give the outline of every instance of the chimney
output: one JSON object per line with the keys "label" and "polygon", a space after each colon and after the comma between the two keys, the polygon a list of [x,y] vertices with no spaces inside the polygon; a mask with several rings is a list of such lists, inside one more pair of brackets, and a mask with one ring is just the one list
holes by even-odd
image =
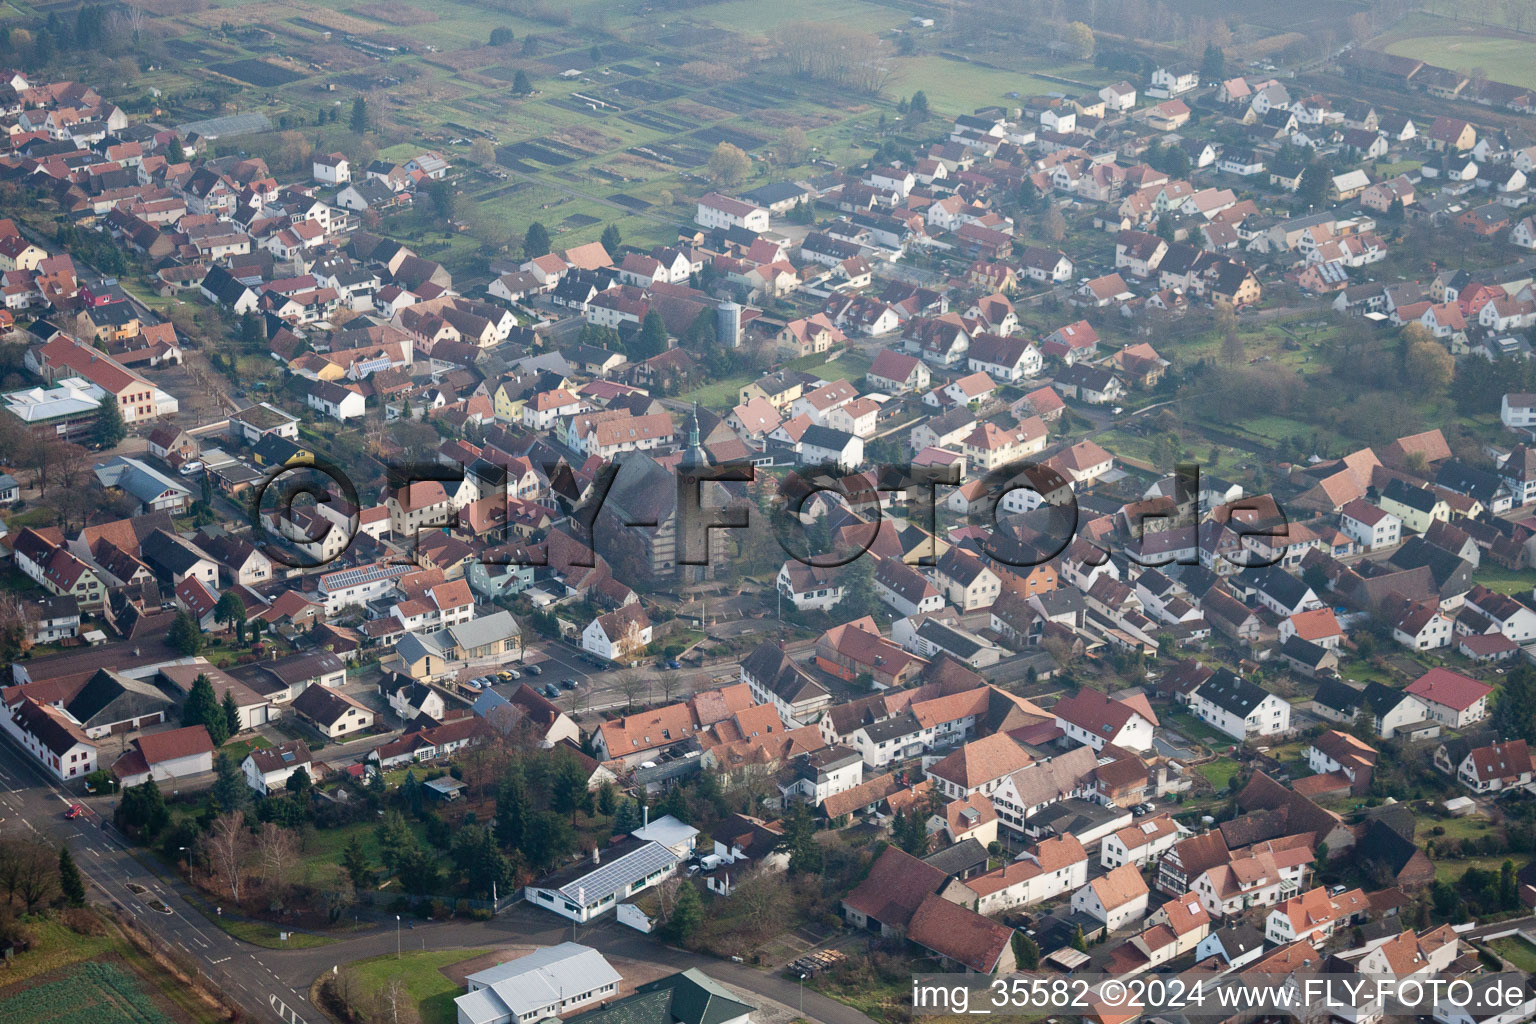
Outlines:
{"label": "chimney", "polygon": [[600,851],[598,846],[595,844],[592,852],[592,860],[594,865],[600,864]]}
{"label": "chimney", "polygon": [[642,809],[643,813],[643,827],[648,827],[648,820],[649,810],[648,805],[643,805]]}

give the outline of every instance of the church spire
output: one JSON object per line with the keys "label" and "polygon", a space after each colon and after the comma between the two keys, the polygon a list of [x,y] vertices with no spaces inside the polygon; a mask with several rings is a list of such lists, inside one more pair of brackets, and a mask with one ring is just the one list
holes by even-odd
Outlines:
{"label": "church spire", "polygon": [[711,464],[711,460],[707,452],[702,448],[700,434],[700,406],[696,400],[690,419],[689,427],[688,446],[684,453],[680,463],[681,468],[688,468],[706,466]]}

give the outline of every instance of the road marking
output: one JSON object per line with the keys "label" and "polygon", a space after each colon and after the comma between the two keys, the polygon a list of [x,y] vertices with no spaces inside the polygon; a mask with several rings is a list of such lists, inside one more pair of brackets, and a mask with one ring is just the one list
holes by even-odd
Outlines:
{"label": "road marking", "polygon": [[210,965],[217,965],[225,962],[231,959],[233,957],[227,956],[219,959],[210,960]]}
{"label": "road marking", "polygon": [[269,996],[269,1005],[278,1012],[281,1019],[287,1024],[305,1024],[304,1020],[294,1011],[287,1007],[285,1003],[274,994]]}

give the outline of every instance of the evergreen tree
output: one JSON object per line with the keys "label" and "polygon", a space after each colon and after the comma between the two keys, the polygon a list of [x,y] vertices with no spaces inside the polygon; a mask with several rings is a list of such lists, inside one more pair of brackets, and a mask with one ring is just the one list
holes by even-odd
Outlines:
{"label": "evergreen tree", "polygon": [[924,91],[918,90],[913,94],[908,103],[908,114],[914,120],[918,121],[926,119],[930,114],[928,97]]}
{"label": "evergreen tree", "polygon": [[288,793],[293,795],[300,804],[307,807],[313,793],[313,781],[307,769],[303,767],[299,767],[290,774],[285,784],[285,788]]}
{"label": "evergreen tree", "polygon": [[166,157],[169,163],[174,164],[185,162],[188,158],[182,141],[179,136],[173,136],[167,147],[167,152]]}
{"label": "evergreen tree", "polygon": [[613,784],[605,781],[598,789],[596,797],[596,808],[598,813],[608,816],[614,815],[618,802],[617,790]]}
{"label": "evergreen tree", "polygon": [[127,436],[128,431],[118,402],[110,395],[99,401],[92,428],[92,442],[95,447],[103,450],[113,448]]}
{"label": "evergreen tree", "polygon": [[374,873],[359,836],[354,833],[343,851],[341,862],[351,881],[354,889],[364,889],[372,886]]}
{"label": "evergreen tree", "polygon": [[609,224],[605,227],[599,242],[610,255],[616,255],[622,243],[621,233],[616,225]]}
{"label": "evergreen tree", "polygon": [[361,135],[367,132],[369,127],[369,115],[366,99],[360,95],[354,99],[351,109],[350,118],[350,129],[354,134]]}
{"label": "evergreen tree", "polygon": [[[214,608],[214,615],[215,621],[228,626],[245,620],[246,610],[244,603],[233,590],[227,590],[220,597]],[[238,732],[238,727],[232,731]]]}
{"label": "evergreen tree", "polygon": [[536,221],[531,223],[525,232],[523,250],[524,258],[531,260],[547,254],[551,251],[551,241],[548,231],[542,223]]}
{"label": "evergreen tree", "polygon": [[215,695],[211,682],[207,675],[200,673],[196,678],[183,706],[182,717],[183,726],[204,725],[216,747],[221,746],[228,737],[224,711]]}
{"label": "evergreen tree", "polygon": [[550,811],[540,811],[530,816],[521,849],[530,865],[539,871],[544,871],[577,849],[577,836],[569,821],[563,815]]}
{"label": "evergreen tree", "polygon": [[226,690],[221,705],[226,727],[226,737],[234,736],[241,731],[241,724],[239,708],[231,690]]}
{"label": "evergreen tree", "polygon": [[780,847],[789,853],[789,875],[819,874],[823,866],[822,850],[815,837],[815,825],[806,806],[802,802],[793,801],[782,817],[783,837],[780,841]]}
{"label": "evergreen tree", "polygon": [[514,33],[512,29],[504,26],[499,26],[491,30],[489,37],[489,44],[495,47],[506,46],[514,41]]}
{"label": "evergreen tree", "polygon": [[68,906],[81,907],[85,905],[86,892],[82,876],[67,846],[61,844],[58,860],[60,890]]}
{"label": "evergreen tree", "polygon": [[617,835],[628,834],[641,826],[641,815],[634,800],[626,797],[620,801],[614,815],[613,826],[613,832]]}
{"label": "evergreen tree", "polygon": [[550,782],[551,806],[554,810],[571,815],[571,822],[576,825],[576,811],[590,808],[591,795],[587,788],[587,774],[573,756],[559,757],[554,766]]}
{"label": "evergreen tree", "polygon": [[1520,739],[1536,744],[1536,673],[1528,666],[1522,665],[1510,670],[1494,697],[1491,720],[1496,738],[1505,741]]}
{"label": "evergreen tree", "polygon": [[1070,944],[1072,948],[1080,952],[1086,953],[1088,948],[1084,932],[1080,923],[1075,929]]}
{"label": "evergreen tree", "polygon": [[424,807],[424,795],[422,783],[416,776],[413,770],[408,770],[401,786],[401,797],[406,806],[415,814],[420,815]]}
{"label": "evergreen tree", "polygon": [[375,829],[375,835],[380,854],[381,861],[386,871],[390,874],[396,873],[399,856],[416,845],[416,838],[403,817],[398,811],[387,811]]}
{"label": "evergreen tree", "polygon": [[702,902],[695,887],[685,880],[679,889],[677,899],[666,925],[668,938],[680,944],[686,944],[702,922],[704,913]]}
{"label": "evergreen tree", "polygon": [[520,848],[524,835],[524,826],[527,809],[527,796],[522,774],[518,771],[503,783],[498,791],[496,803],[495,837],[503,849],[510,850]]}
{"label": "evergreen tree", "polygon": [[1224,77],[1225,65],[1225,59],[1223,50],[1212,42],[1207,42],[1199,69],[1200,79],[1207,84],[1221,81]]}
{"label": "evergreen tree", "polygon": [[631,358],[637,362],[665,352],[668,346],[668,336],[664,321],[655,309],[648,311],[642,322],[640,330],[631,346]]}
{"label": "evergreen tree", "polygon": [[126,788],[122,792],[115,816],[118,826],[138,833],[143,838],[154,838],[166,825],[170,817],[162,794],[155,780],[151,779],[140,785]]}
{"label": "evergreen tree", "polygon": [[248,310],[241,315],[240,322],[240,341],[247,350],[256,350],[265,347],[267,341],[262,318]]}
{"label": "evergreen tree", "polygon": [[229,754],[221,751],[214,758],[214,768],[216,776],[212,791],[221,811],[226,813],[244,809],[250,790],[246,783],[240,767]]}
{"label": "evergreen tree", "polygon": [[1018,969],[1026,971],[1038,970],[1039,965],[1040,951],[1038,945],[1032,937],[1022,930],[1016,930],[1012,937],[1013,950],[1017,964]]}
{"label": "evergreen tree", "polygon": [[[177,651],[186,656],[193,656],[199,653],[203,647],[204,639],[202,632],[194,620],[184,611],[179,611],[167,631],[167,640]],[[214,700],[215,708],[218,703]]]}
{"label": "evergreen tree", "polygon": [[[513,84],[513,91],[519,95],[530,95],[533,91],[530,79],[525,70],[519,69],[515,74]],[[527,42],[532,42],[531,36]]]}
{"label": "evergreen tree", "polygon": [[505,891],[513,876],[512,863],[499,848],[490,829],[482,825],[460,828],[453,838],[450,853],[456,867],[465,878],[471,894],[483,898]]}
{"label": "evergreen tree", "polygon": [[691,824],[691,812],[686,793],[681,785],[676,785],[668,792],[667,796],[658,809],[660,814],[665,815],[669,814],[686,824]]}
{"label": "evergreen tree", "polygon": [[839,621],[852,621],[868,616],[879,617],[884,608],[876,587],[875,572],[875,559],[866,557],[859,557],[838,569],[838,582],[844,587],[844,593],[835,610]]}

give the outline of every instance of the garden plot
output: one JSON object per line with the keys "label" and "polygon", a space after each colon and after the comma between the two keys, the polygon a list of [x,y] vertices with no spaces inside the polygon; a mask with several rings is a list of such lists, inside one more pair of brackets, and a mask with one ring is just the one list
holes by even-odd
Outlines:
{"label": "garden plot", "polygon": [[249,58],[210,66],[210,70],[225,76],[262,88],[276,88],[301,80],[307,76],[302,73],[276,65],[258,58]]}

